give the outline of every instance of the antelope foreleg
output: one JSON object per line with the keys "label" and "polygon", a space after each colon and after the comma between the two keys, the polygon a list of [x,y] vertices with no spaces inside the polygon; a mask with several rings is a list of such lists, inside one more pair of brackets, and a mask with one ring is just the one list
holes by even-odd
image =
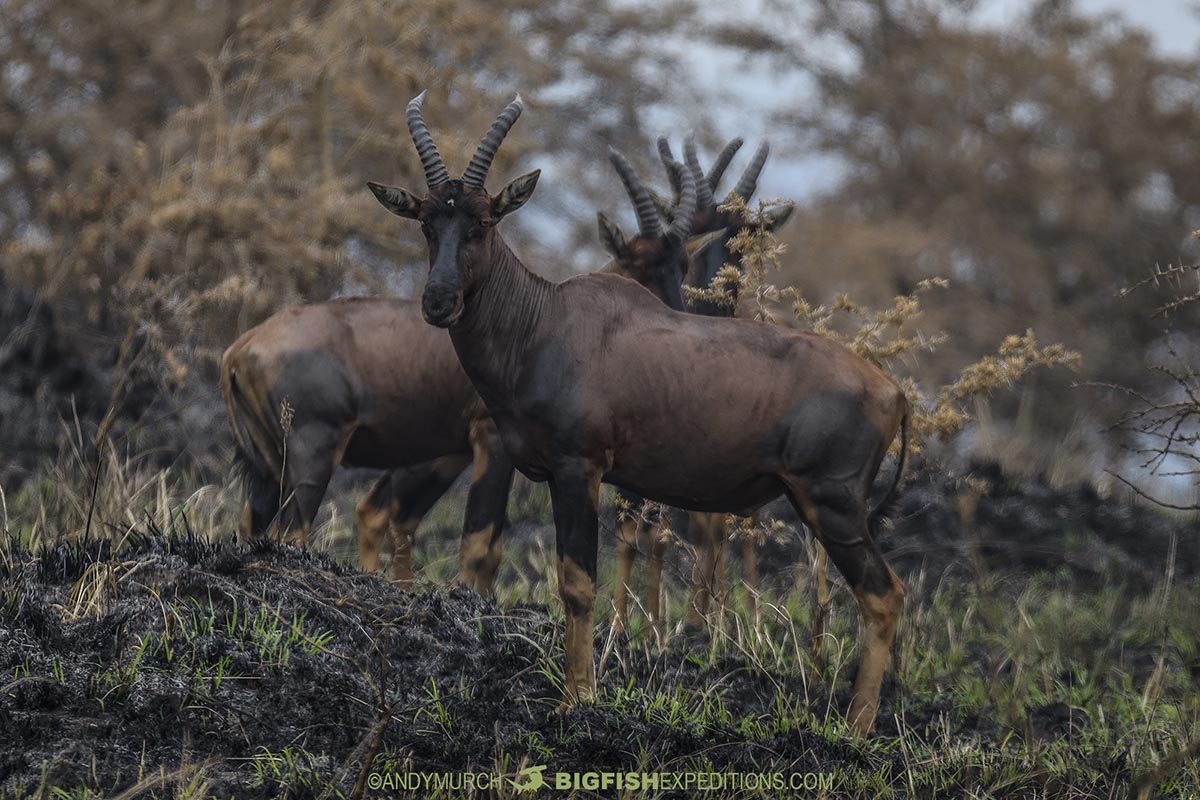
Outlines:
{"label": "antelope foreleg", "polygon": [[594,697],[596,684],[593,644],[593,624],[596,588],[598,537],[598,506],[601,471],[589,465],[579,464],[556,473],[550,481],[556,531],[559,589],[565,612],[565,636],[566,664],[564,672],[564,697],[560,711],[577,703],[590,702]]}

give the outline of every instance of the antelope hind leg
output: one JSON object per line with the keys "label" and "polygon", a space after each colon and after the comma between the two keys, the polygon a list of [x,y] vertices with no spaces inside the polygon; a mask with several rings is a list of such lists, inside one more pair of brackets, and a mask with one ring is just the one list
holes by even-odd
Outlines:
{"label": "antelope hind leg", "polygon": [[616,582],[614,589],[614,612],[613,627],[618,633],[627,630],[629,617],[629,598],[631,591],[632,571],[642,544],[641,540],[642,526],[637,518],[631,517],[621,521],[617,533],[617,554],[618,560]]}
{"label": "antelope hind leg", "polygon": [[506,509],[515,468],[502,445],[493,422],[488,419],[472,423],[473,473],[467,503],[460,556],[459,582],[483,594],[490,594],[502,557],[504,528],[507,522]]}
{"label": "antelope hind leg", "polygon": [[806,482],[785,479],[793,503],[854,592],[863,622],[863,643],[862,654],[846,719],[853,734],[867,736],[874,728],[883,677],[890,662],[890,653],[905,595],[903,584],[885,562],[868,529],[865,498],[847,485],[822,486],[819,492],[812,492]]}
{"label": "antelope hind leg", "polygon": [[356,525],[358,533],[360,556],[360,569],[364,572],[376,572],[380,565],[380,556],[386,539],[390,537],[390,525],[393,512],[391,490],[393,476],[389,473],[380,477],[365,496],[359,502],[356,507]]}

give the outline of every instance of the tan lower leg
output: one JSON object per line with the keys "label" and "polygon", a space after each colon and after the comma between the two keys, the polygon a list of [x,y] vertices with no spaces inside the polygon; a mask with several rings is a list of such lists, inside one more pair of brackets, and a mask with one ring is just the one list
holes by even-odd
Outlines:
{"label": "tan lower leg", "polygon": [[614,614],[613,625],[616,632],[624,631],[628,625],[629,615],[628,610],[632,573],[638,550],[641,526],[637,519],[627,519],[620,523],[617,534],[617,554],[618,558],[616,584],[614,588]]}
{"label": "tan lower leg", "polygon": [[301,548],[305,548],[311,531],[311,523],[305,522],[298,531],[293,529],[288,532],[285,538],[288,542]]}
{"label": "tan lower leg", "polygon": [[402,522],[393,521],[390,526],[392,545],[392,561],[393,581],[400,583],[410,583],[413,577],[412,554],[414,536],[420,520],[406,520]]}
{"label": "tan lower leg", "polygon": [[238,531],[238,540],[239,544],[247,544],[251,541],[253,533],[253,511],[250,504],[246,503],[241,514]]}
{"label": "tan lower leg", "polygon": [[692,574],[692,597],[687,620],[688,626],[696,628],[706,624],[713,592],[717,568],[716,549],[713,543],[715,514],[691,514],[689,529],[695,532],[692,541],[695,552]]}
{"label": "tan lower leg", "polygon": [[750,536],[742,537],[743,580],[747,587],[747,603],[749,612],[752,618],[757,618],[757,603],[759,587],[759,581],[757,561],[757,551],[754,539]]}
{"label": "tan lower leg", "polygon": [[466,586],[477,591],[482,591],[479,585],[479,577],[488,560],[493,530],[493,526],[489,525],[481,530],[463,533],[460,552],[460,568],[458,580]]}
{"label": "tan lower leg", "polygon": [[648,537],[650,550],[647,579],[647,613],[651,626],[657,639],[661,642],[663,633],[663,617],[662,613],[663,585],[662,578],[664,559],[668,543],[661,528],[655,527],[650,532]]}
{"label": "tan lower leg", "polygon": [[847,718],[853,733],[860,736],[866,736],[873,730],[879,701],[881,683],[890,659],[890,651],[905,596],[903,585],[895,574],[889,570],[892,582],[891,589],[887,595],[879,596],[860,590],[855,590],[864,622],[864,642],[862,659],[858,671]]}
{"label": "tan lower leg", "polygon": [[379,569],[381,552],[391,519],[389,509],[379,508],[371,502],[372,496],[368,495],[357,503],[357,525],[360,550],[360,569],[365,572],[373,572]]}
{"label": "tan lower leg", "polygon": [[595,677],[593,643],[593,622],[595,598],[595,584],[589,575],[570,557],[559,559],[559,586],[566,617],[566,636],[565,640],[566,662],[564,686],[564,706],[590,702],[595,697]]}
{"label": "tan lower leg", "polygon": [[817,588],[816,607],[814,612],[811,645],[811,655],[818,668],[822,665],[822,651],[825,638],[827,614],[830,601],[828,578],[828,557],[827,552],[821,544],[817,542],[817,561],[816,568]]}
{"label": "tan lower leg", "polygon": [[712,574],[710,586],[712,592],[714,613],[718,616],[718,625],[723,618],[726,605],[728,589],[726,570],[727,540],[727,522],[728,518],[724,515],[715,515],[712,533],[710,537],[709,546],[711,552]]}
{"label": "tan lower leg", "polygon": [[476,578],[477,582],[477,591],[484,594],[490,594],[493,588],[494,583],[502,558],[504,538],[504,534],[502,533],[490,541],[486,557],[478,570]]}

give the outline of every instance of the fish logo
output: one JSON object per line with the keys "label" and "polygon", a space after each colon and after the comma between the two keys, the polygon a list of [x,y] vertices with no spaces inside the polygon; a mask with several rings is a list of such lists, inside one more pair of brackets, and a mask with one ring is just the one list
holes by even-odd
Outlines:
{"label": "fish logo", "polygon": [[[547,769],[546,765],[539,765],[524,768],[520,771],[515,779],[510,779],[516,791],[520,793],[525,793],[534,792],[546,785],[543,773]],[[522,780],[528,778],[527,782]]]}

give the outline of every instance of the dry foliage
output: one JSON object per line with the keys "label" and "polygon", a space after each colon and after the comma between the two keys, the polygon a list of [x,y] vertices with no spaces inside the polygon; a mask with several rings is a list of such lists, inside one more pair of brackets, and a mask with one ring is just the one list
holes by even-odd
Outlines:
{"label": "dry foliage", "polygon": [[[420,248],[382,213],[363,185],[368,178],[419,188],[423,184],[404,121],[404,104],[423,87],[431,90],[430,121],[449,165],[463,164],[498,108],[520,89],[538,123],[515,129],[497,158],[496,179],[556,159],[599,167],[561,181],[581,197],[542,192],[543,203],[597,203],[616,192],[602,167],[603,143],[645,141],[641,115],[666,99],[686,96],[690,88],[669,50],[645,46],[648,39],[668,36],[692,15],[685,0],[633,14],[613,3],[505,1],[502,11],[482,0],[425,0],[398,5],[382,0],[321,4],[283,0],[266,4],[228,0],[199,5],[160,0],[132,5],[111,0],[81,4],[20,0],[0,13],[0,53],[8,66],[0,85],[0,256],[8,277],[79,309],[78,326],[118,338],[132,319],[182,359],[211,359],[238,333],[289,303],[320,301],[341,293],[410,292],[418,278]],[[589,219],[557,231],[562,238],[593,238]],[[676,75],[675,81],[642,82],[642,74]]]}
{"label": "dry foliage", "polygon": [[[931,440],[947,441],[970,423],[969,402],[1014,385],[1036,367],[1079,367],[1080,355],[1059,344],[1040,347],[1032,329],[1004,337],[995,351],[961,368],[952,381],[940,386],[928,386],[916,377],[921,353],[931,351],[950,339],[947,333],[925,334],[916,326],[924,313],[923,296],[950,285],[943,277],[920,281],[911,293],[895,297],[890,305],[876,310],[840,294],[830,306],[811,304],[795,286],[780,288],[769,281],[780,268],[786,249],[763,224],[764,212],[779,201],[761,202],[751,209],[736,195],[723,207],[748,214],[753,223],[731,240],[730,249],[740,257],[740,265],[726,264],[708,288],[686,290],[689,297],[718,302],[760,320],[781,324],[780,314],[787,314],[794,323],[837,341],[896,376],[913,408],[910,446],[914,452],[923,452]],[[739,298],[751,298],[751,309],[739,308]],[[907,375],[896,374],[902,367]]]}
{"label": "dry foliage", "polygon": [[[814,0],[804,3],[773,2],[756,24],[770,34],[756,42],[784,75],[799,71],[812,79],[813,94],[802,100],[780,98],[778,120],[805,153],[821,152],[843,169],[835,188],[805,209],[781,236],[797,255],[778,282],[802,287],[806,297],[829,303],[835,292],[846,292],[863,304],[879,307],[936,275],[952,279],[936,305],[926,303],[924,325],[953,335],[924,366],[931,381],[951,382],[958,365],[992,348],[1009,333],[1032,327],[1044,341],[1068,341],[1083,357],[1078,373],[1048,372],[1035,378],[1034,424],[1038,440],[1060,443],[1079,424],[1093,432],[1122,410],[1126,399],[1074,389],[1073,381],[1111,381],[1146,391],[1155,382],[1143,369],[1160,336],[1152,298],[1139,295],[1114,304],[1114,293],[1140,278],[1146,264],[1186,263],[1197,258],[1197,243],[1188,240],[1200,199],[1200,66],[1195,53],[1164,52],[1151,34],[1116,13],[1091,13],[1082,3],[1041,0],[1022,4],[1003,22],[981,20],[981,0]],[[1016,397],[996,397],[995,413],[1004,424],[1016,416]],[[1180,322],[1181,333],[1197,323],[1200,307],[1195,305]],[[1090,434],[1081,445],[1094,452],[1106,442]]]}

